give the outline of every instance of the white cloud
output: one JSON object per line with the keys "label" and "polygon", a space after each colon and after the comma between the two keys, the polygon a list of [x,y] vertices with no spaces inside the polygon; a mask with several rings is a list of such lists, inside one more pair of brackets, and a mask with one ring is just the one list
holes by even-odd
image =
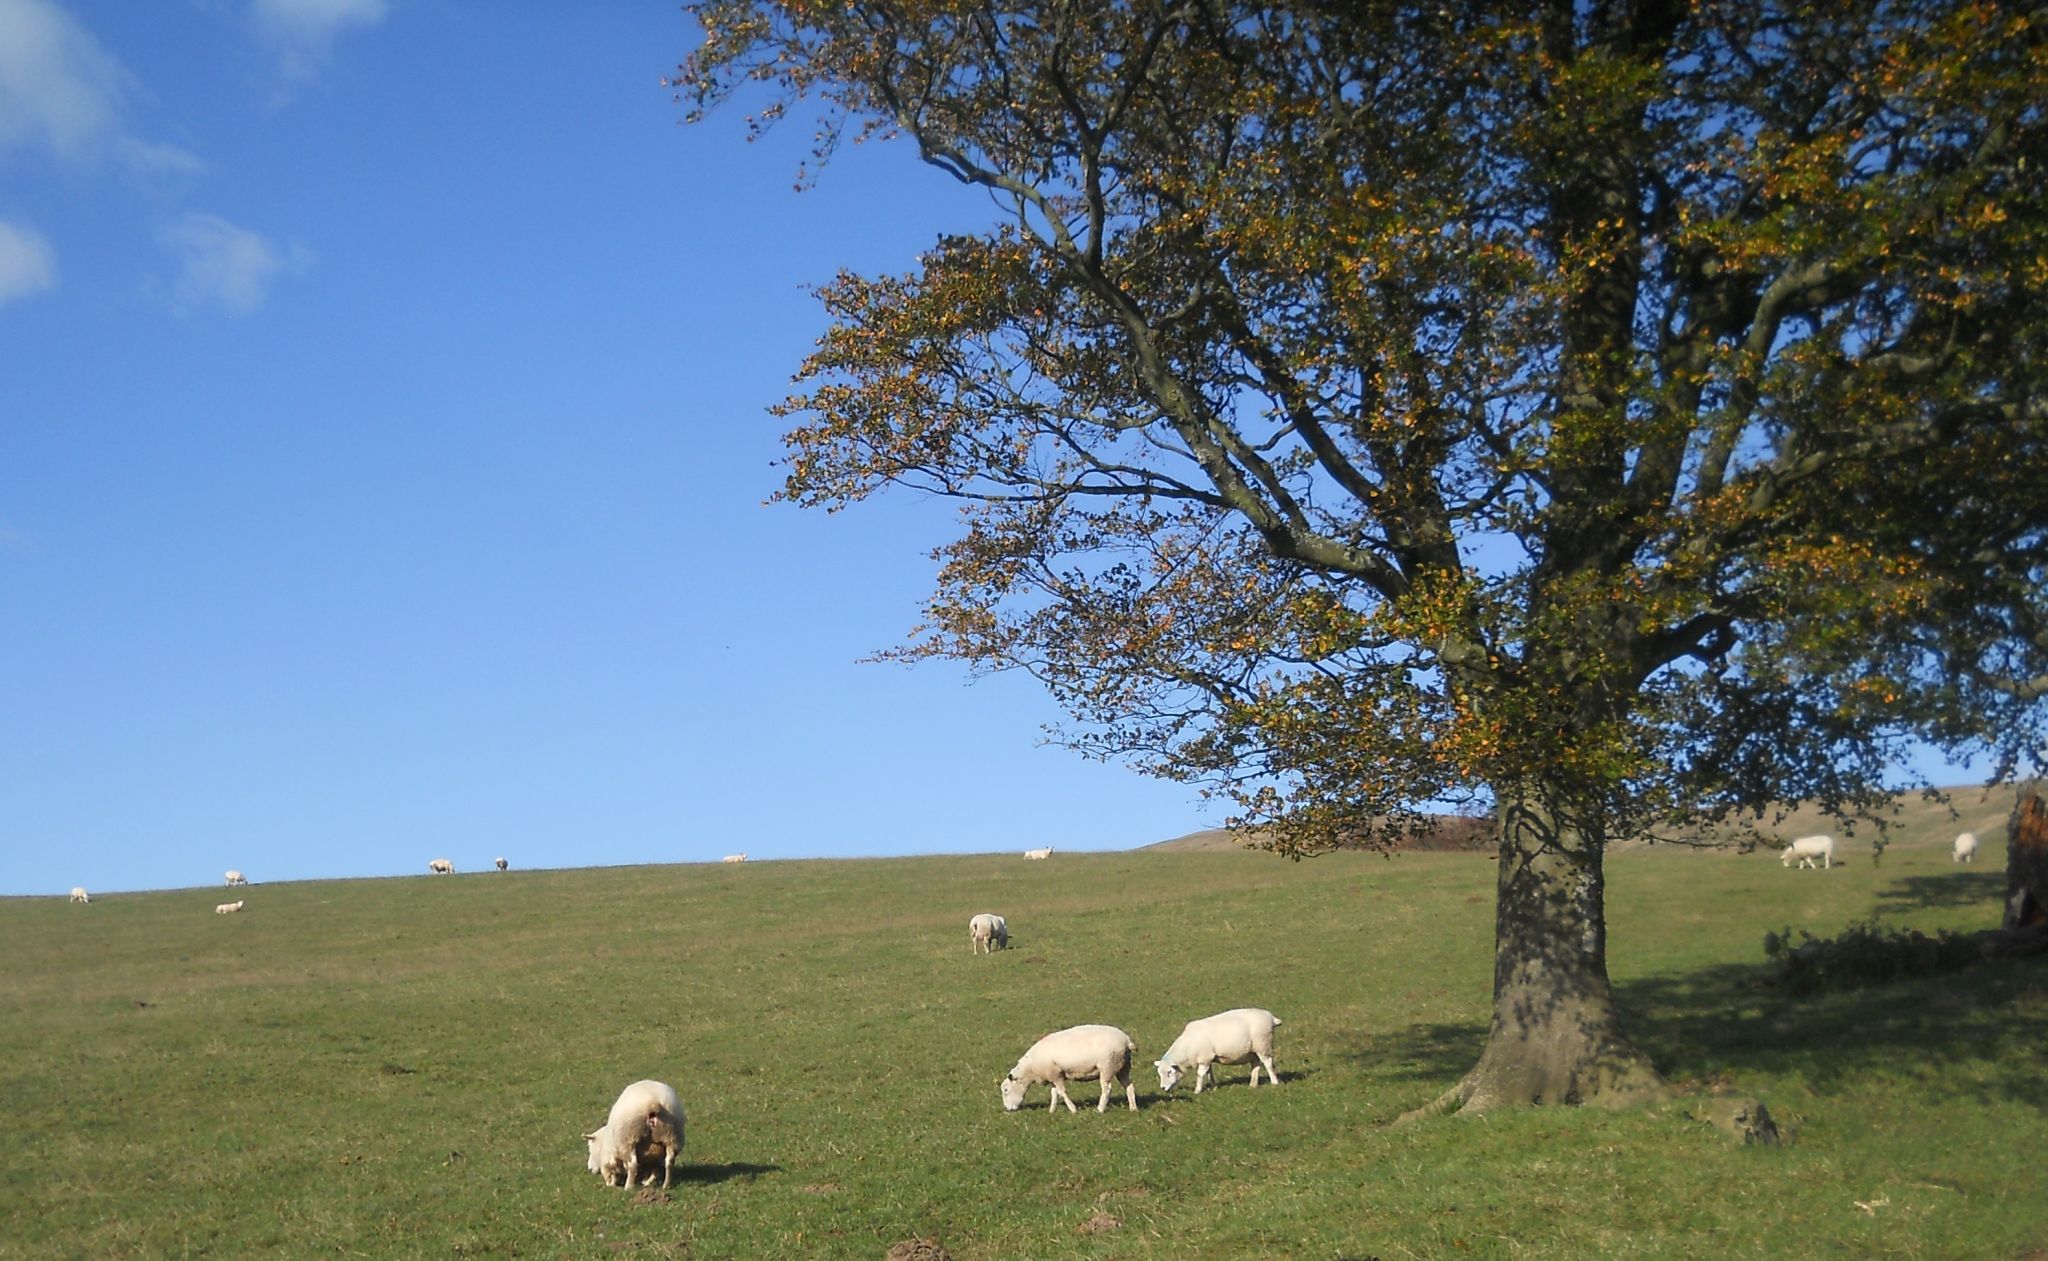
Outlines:
{"label": "white cloud", "polygon": [[0,305],[53,288],[57,279],[55,254],[44,237],[27,227],[0,220]]}
{"label": "white cloud", "polygon": [[258,32],[279,55],[281,70],[292,79],[312,78],[336,41],[348,29],[375,26],[389,14],[388,0],[252,0],[250,12]]}
{"label": "white cloud", "polygon": [[266,301],[272,284],[282,274],[304,270],[311,262],[310,254],[298,247],[282,247],[265,236],[213,214],[189,213],[165,226],[158,235],[161,243],[178,257],[180,266],[173,288],[173,303],[185,312],[214,307],[238,316],[252,313]]}
{"label": "white cloud", "polygon": [[131,136],[125,119],[130,99],[139,89],[138,80],[81,24],[52,0],[0,0],[0,156],[17,149],[46,149],[64,161],[91,162],[108,155],[142,173],[193,172],[203,167],[198,158],[174,146],[144,141]]}

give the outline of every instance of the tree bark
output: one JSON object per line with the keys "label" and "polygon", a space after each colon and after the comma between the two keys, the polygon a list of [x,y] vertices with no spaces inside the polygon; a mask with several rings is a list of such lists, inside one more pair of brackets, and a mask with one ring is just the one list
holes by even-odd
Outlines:
{"label": "tree bark", "polygon": [[1605,966],[1603,839],[1597,827],[1579,827],[1537,792],[1504,795],[1498,814],[1500,832],[1493,1017],[1488,1041],[1478,1063],[1455,1087],[1405,1119],[1457,1110],[1480,1111],[1503,1105],[1564,1104],[1625,1107],[1669,1097],[1672,1088],[1621,1030]]}

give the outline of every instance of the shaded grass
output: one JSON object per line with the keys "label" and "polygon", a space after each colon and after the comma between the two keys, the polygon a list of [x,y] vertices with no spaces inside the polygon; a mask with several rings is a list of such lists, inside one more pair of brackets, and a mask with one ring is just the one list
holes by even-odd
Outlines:
{"label": "shaded grass", "polygon": [[[1468,855],[1333,856],[1300,865],[1252,853],[1061,855],[1046,864],[992,856],[609,869],[257,886],[242,916],[214,917],[212,889],[109,896],[83,908],[52,900],[0,900],[0,1097],[7,1149],[0,1163],[0,1255],[880,1256],[895,1239],[934,1235],[958,1257],[2014,1257],[2048,1243],[2039,1163],[2007,1154],[2043,1124],[2038,1031],[2048,1016],[2048,973],[2034,960],[1804,1001],[1757,987],[1763,931],[1791,924],[1824,935],[1874,913],[1901,927],[1975,929],[1997,921],[1995,845],[1970,870],[1913,849],[1825,873],[1784,871],[1773,856],[1636,852],[1610,863],[1612,970],[1630,1024],[1668,1073],[1760,1094],[1800,1141],[1783,1151],[1745,1150],[1671,1112],[1522,1111],[1385,1128],[1471,1065],[1487,1021],[1493,864]],[[1134,1034],[1149,1064],[1188,1018],[1247,1003],[1279,1011],[1281,1089],[1249,1091],[1235,1068],[1217,1092],[1161,1098],[1148,1067],[1137,1113],[1002,1113],[994,1082],[1037,1035],[1072,1022],[1114,1022]],[[580,1132],[599,1123],[619,1087],[643,1075],[675,1083],[688,1111],[687,1145],[670,1202],[642,1205],[584,1172]],[[983,909],[1010,917],[1011,950],[970,956],[965,920]],[[1122,1224],[1084,1234],[1098,1212]]]}

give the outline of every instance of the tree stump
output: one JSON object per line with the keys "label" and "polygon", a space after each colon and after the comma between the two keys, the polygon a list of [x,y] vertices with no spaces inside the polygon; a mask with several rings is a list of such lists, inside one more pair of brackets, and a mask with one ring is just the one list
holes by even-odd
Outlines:
{"label": "tree stump", "polygon": [[2044,803],[2039,787],[2023,792],[2010,817],[2007,845],[2007,895],[2002,927],[2008,929],[2048,925],[2048,806]]}

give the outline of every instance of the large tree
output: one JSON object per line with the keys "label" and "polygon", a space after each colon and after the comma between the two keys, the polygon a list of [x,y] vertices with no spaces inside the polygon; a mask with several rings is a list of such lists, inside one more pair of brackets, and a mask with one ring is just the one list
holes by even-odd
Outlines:
{"label": "large tree", "polygon": [[1031,671],[1069,709],[1075,745],[1225,794],[1258,838],[1293,853],[1395,836],[1433,802],[1476,795],[1499,825],[1494,1018],[1482,1061],[1438,1105],[1640,1100],[1666,1087],[1617,1022],[1606,972],[1602,859],[1610,839],[1798,797],[1853,808],[1911,738],[1990,755],[2000,774],[2040,753],[2048,678],[2048,413],[2040,393],[2048,272],[2042,173],[2048,166],[2048,17],[2034,6],[1937,0],[1810,5],[1711,0],[1557,0],[1553,3],[1171,0],[701,0],[702,41],[676,79],[693,117],[739,94],[760,126],[808,103],[823,157],[845,138],[902,136],[938,171],[989,192],[996,227],[942,237],[906,276],[840,275],[820,291],[831,323],[790,399],[786,498],[832,509],[896,484],[963,501],[922,627],[895,653]]}

